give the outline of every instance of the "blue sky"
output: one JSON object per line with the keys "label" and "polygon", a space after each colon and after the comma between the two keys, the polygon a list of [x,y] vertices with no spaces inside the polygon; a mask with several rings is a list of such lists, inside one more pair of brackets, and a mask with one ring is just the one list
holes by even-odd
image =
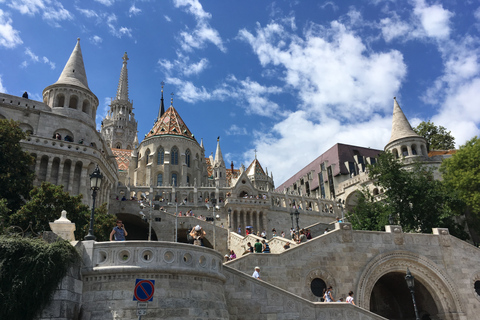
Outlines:
{"label": "blue sky", "polygon": [[98,125],[106,113],[110,99],[116,92],[124,52],[128,52],[129,93],[134,105],[140,140],[151,128],[158,111],[161,81],[165,81],[165,98],[167,107],[173,91],[175,107],[197,139],[203,138],[207,156],[215,151],[217,135],[221,137],[221,146],[227,166],[233,161],[236,169],[242,163],[247,166],[254,158],[254,149],[262,165],[272,172],[277,186],[337,142],[382,149],[390,137],[394,95],[413,126],[425,119],[450,129],[458,145],[479,134],[480,110],[477,98],[480,91],[480,2],[459,0],[433,1],[423,0],[401,1],[291,1],[107,0],[85,1],[29,0],[0,0],[0,91],[15,95],[28,91],[32,99],[40,100],[43,89],[57,80],[79,36],[90,88],[101,101],[97,113]]}

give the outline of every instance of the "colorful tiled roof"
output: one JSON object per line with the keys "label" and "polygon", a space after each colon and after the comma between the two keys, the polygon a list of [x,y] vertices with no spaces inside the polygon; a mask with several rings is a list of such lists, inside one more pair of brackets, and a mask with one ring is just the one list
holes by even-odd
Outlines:
{"label": "colorful tiled roof", "polygon": [[182,136],[189,139],[196,140],[178,113],[173,106],[170,106],[161,117],[154,125],[150,132],[144,137],[147,138],[155,136],[168,135],[173,135]]}
{"label": "colorful tiled roof", "polygon": [[213,176],[213,167],[209,157],[207,157],[205,158],[207,169],[207,177],[209,178]]}
{"label": "colorful tiled roof", "polygon": [[246,170],[247,175],[249,176],[253,175],[258,176],[265,176],[266,174],[258,160],[255,158],[254,160],[249,166]]}
{"label": "colorful tiled roof", "polygon": [[428,152],[428,156],[431,157],[443,155],[452,155],[456,153],[458,151],[454,149],[451,150],[432,150]]}
{"label": "colorful tiled roof", "polygon": [[127,171],[129,166],[132,150],[124,149],[111,149],[113,154],[115,156],[117,163],[119,172],[120,171]]}

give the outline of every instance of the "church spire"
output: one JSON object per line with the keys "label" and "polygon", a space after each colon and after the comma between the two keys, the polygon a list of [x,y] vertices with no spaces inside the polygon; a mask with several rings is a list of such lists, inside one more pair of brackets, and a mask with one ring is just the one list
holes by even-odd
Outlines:
{"label": "church spire", "polygon": [[156,119],[160,119],[161,117],[165,112],[164,103],[163,90],[164,86],[164,82],[162,80],[161,85],[161,101],[159,111],[158,118]]}
{"label": "church spire", "polygon": [[220,147],[220,141],[219,143],[220,137],[218,137],[217,140],[217,146],[215,156],[215,166],[221,166],[225,167],[225,166],[222,154]]}
{"label": "church spire", "polygon": [[128,101],[128,77],[127,62],[129,59],[127,53],[126,51],[122,57],[123,61],[118,87],[117,89],[116,100],[121,100]]}
{"label": "church spire", "polygon": [[403,138],[412,137],[419,137],[418,133],[415,133],[398,103],[394,96],[394,105],[392,121],[392,129],[391,136],[390,140],[387,145],[395,141]]}
{"label": "church spire", "polygon": [[87,80],[80,43],[80,38],[77,38],[77,43],[64,68],[59,78],[55,84],[60,84],[75,85],[81,87],[90,91]]}

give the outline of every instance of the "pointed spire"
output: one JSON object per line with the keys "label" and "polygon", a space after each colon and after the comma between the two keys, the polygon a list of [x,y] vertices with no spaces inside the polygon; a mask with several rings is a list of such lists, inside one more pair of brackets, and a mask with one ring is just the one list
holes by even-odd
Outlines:
{"label": "pointed spire", "polygon": [[203,138],[201,138],[200,148],[201,147],[203,149],[204,149]]}
{"label": "pointed spire", "polygon": [[218,137],[217,140],[217,147],[215,155],[215,160],[214,165],[217,166],[225,166],[222,154],[220,147],[220,141],[219,143],[220,137]]}
{"label": "pointed spire", "polygon": [[117,89],[116,100],[123,100],[128,101],[128,73],[127,66],[128,56],[126,51],[122,57],[123,61],[118,87]]}
{"label": "pointed spire", "polygon": [[89,90],[83,59],[82,53],[80,45],[80,38],[77,38],[77,43],[64,68],[59,78],[55,84],[62,84],[75,85],[83,88]]}
{"label": "pointed spire", "polygon": [[391,136],[390,140],[387,145],[394,141],[402,138],[411,137],[419,137],[419,135],[413,131],[413,130],[402,110],[399,105],[395,96],[394,99],[394,107],[392,121],[392,129]]}
{"label": "pointed spire", "polygon": [[161,85],[161,100],[159,112],[157,120],[158,118],[159,120],[164,113],[165,113],[164,102],[163,92],[164,84],[165,84],[162,80]]}

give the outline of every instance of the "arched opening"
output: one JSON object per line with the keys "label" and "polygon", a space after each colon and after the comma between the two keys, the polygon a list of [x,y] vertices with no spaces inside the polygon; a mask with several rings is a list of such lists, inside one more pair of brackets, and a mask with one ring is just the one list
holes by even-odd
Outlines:
{"label": "arched opening", "polygon": [[185,153],[185,164],[188,166],[186,167],[190,167],[190,161],[191,153],[189,149],[187,149]]}
{"label": "arched opening", "polygon": [[397,149],[393,149],[392,152],[395,158],[398,159],[399,157]]}
{"label": "arched opening", "polygon": [[163,165],[164,163],[164,151],[163,147],[159,147],[157,150],[157,165]]}
{"label": "arched opening", "polygon": [[327,287],[325,281],[319,278],[316,278],[312,280],[310,284],[310,288],[314,296],[318,297],[322,298],[324,294],[324,291]]}
{"label": "arched opening", "polygon": [[405,157],[409,155],[408,152],[408,150],[406,146],[404,146],[401,148],[402,153],[402,157],[403,156]]}
{"label": "arched opening", "polygon": [[82,106],[82,111],[85,113],[89,114],[90,112],[90,104],[88,100],[84,100]]}
{"label": "arched opening", "polygon": [[412,153],[412,155],[417,155],[418,153],[417,154],[417,149],[416,145],[412,145],[411,147]]}
{"label": "arched opening", "polygon": [[69,104],[69,108],[76,109],[77,109],[78,102],[78,98],[75,96],[71,96],[70,99]]}
{"label": "arched opening", "polygon": [[57,94],[56,100],[54,106],[54,108],[63,108],[65,103],[65,96],[63,94],[59,94],[58,96]]}
{"label": "arched opening", "polygon": [[[415,314],[412,297],[405,280],[405,273],[397,272],[392,272],[384,275],[376,282],[371,293],[370,304],[370,311],[389,319],[395,320],[406,319],[415,319]],[[424,320],[437,319],[436,315],[439,313],[434,299],[425,286],[416,277],[415,282],[415,298],[420,319]]]}
{"label": "arched opening", "polygon": [[178,149],[177,147],[173,147],[171,150],[171,159],[170,164],[173,165],[178,165]]}

